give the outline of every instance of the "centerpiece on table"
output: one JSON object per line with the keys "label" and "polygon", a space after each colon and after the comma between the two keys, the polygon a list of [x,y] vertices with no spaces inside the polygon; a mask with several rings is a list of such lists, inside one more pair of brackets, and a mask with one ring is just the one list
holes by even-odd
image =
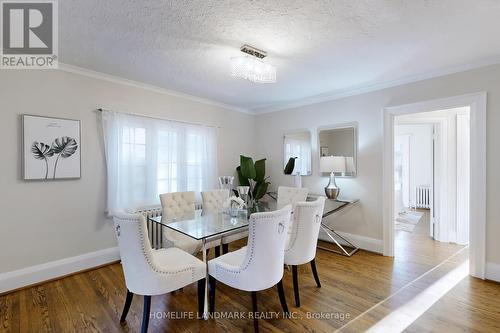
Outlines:
{"label": "centerpiece on table", "polygon": [[260,211],[259,206],[259,202],[267,192],[270,182],[268,182],[269,177],[265,177],[265,163],[266,159],[262,159],[258,160],[254,163],[251,157],[240,155],[240,165],[236,169],[238,176],[239,186],[249,186],[248,197],[248,207],[251,212]]}
{"label": "centerpiece on table", "polygon": [[230,196],[232,197],[227,198],[223,205],[224,208],[228,210],[229,215],[233,217],[237,217],[239,213],[239,211],[247,207],[243,199],[235,196]]}

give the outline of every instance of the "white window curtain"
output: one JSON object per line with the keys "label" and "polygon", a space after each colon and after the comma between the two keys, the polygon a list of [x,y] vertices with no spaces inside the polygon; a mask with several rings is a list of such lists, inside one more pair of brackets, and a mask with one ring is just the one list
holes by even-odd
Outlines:
{"label": "white window curtain", "polygon": [[298,157],[295,161],[295,166],[292,174],[308,175],[311,171],[311,149],[310,142],[308,141],[286,137],[285,138],[285,155],[284,157],[285,165],[291,157]]}
{"label": "white window curtain", "polygon": [[217,184],[217,129],[213,127],[177,122],[103,110],[102,115],[102,120],[107,166],[107,210],[109,214],[121,210],[159,204],[159,194],[168,192],[189,191],[199,192],[216,188]]}

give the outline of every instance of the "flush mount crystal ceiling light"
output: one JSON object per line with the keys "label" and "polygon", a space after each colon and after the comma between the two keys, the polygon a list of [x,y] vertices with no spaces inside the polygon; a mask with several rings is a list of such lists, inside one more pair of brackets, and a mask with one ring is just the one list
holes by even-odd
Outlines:
{"label": "flush mount crystal ceiling light", "polygon": [[256,83],[276,83],[276,68],[269,64],[263,62],[262,60],[267,54],[266,52],[250,46],[248,45],[243,45],[239,50],[247,55],[231,58],[231,76],[246,79]]}

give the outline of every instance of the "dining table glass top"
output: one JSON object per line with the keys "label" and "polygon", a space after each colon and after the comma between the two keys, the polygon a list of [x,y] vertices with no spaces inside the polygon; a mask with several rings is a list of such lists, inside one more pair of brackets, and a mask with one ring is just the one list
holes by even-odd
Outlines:
{"label": "dining table glass top", "polygon": [[195,239],[198,240],[213,238],[217,236],[230,233],[239,229],[245,229],[248,225],[248,219],[245,211],[240,212],[237,217],[233,217],[224,212],[219,212],[204,214],[201,210],[197,210],[194,217],[182,219],[166,219],[161,216],[149,218],[153,221],[163,226],[179,232]]}
{"label": "dining table glass top", "polygon": [[[217,212],[205,213],[201,210],[196,210],[194,216],[182,219],[166,218],[160,216],[148,218],[152,221],[171,229],[186,235],[194,239],[199,240],[222,237],[222,235],[227,235],[243,231],[247,229],[249,224],[248,220],[251,213],[258,212],[272,211],[276,209],[276,201],[263,201],[248,211],[246,210],[240,210],[238,216],[234,217],[223,211]],[[330,215],[353,201],[349,200],[326,200],[323,217]],[[308,201],[316,200],[317,196],[312,195],[308,197]]]}

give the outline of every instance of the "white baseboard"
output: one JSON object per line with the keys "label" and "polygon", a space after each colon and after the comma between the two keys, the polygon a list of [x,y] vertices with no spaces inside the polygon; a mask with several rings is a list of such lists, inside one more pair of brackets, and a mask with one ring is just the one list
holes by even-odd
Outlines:
{"label": "white baseboard", "polygon": [[485,277],[486,279],[495,281],[500,282],[500,264],[498,264],[489,262],[487,263],[486,264],[486,272]]}
{"label": "white baseboard", "polygon": [[0,293],[2,293],[56,278],[109,263],[120,259],[119,251],[118,247],[113,247],[73,257],[66,258],[59,260],[25,268],[18,270],[4,273],[0,273]]}
{"label": "white baseboard", "polygon": [[[336,232],[361,249],[373,252],[383,254],[383,241],[381,240],[353,234],[342,232]],[[329,242],[332,242],[330,238],[322,231],[320,231],[319,238],[321,240]],[[348,245],[340,239],[337,239],[341,245]]]}

